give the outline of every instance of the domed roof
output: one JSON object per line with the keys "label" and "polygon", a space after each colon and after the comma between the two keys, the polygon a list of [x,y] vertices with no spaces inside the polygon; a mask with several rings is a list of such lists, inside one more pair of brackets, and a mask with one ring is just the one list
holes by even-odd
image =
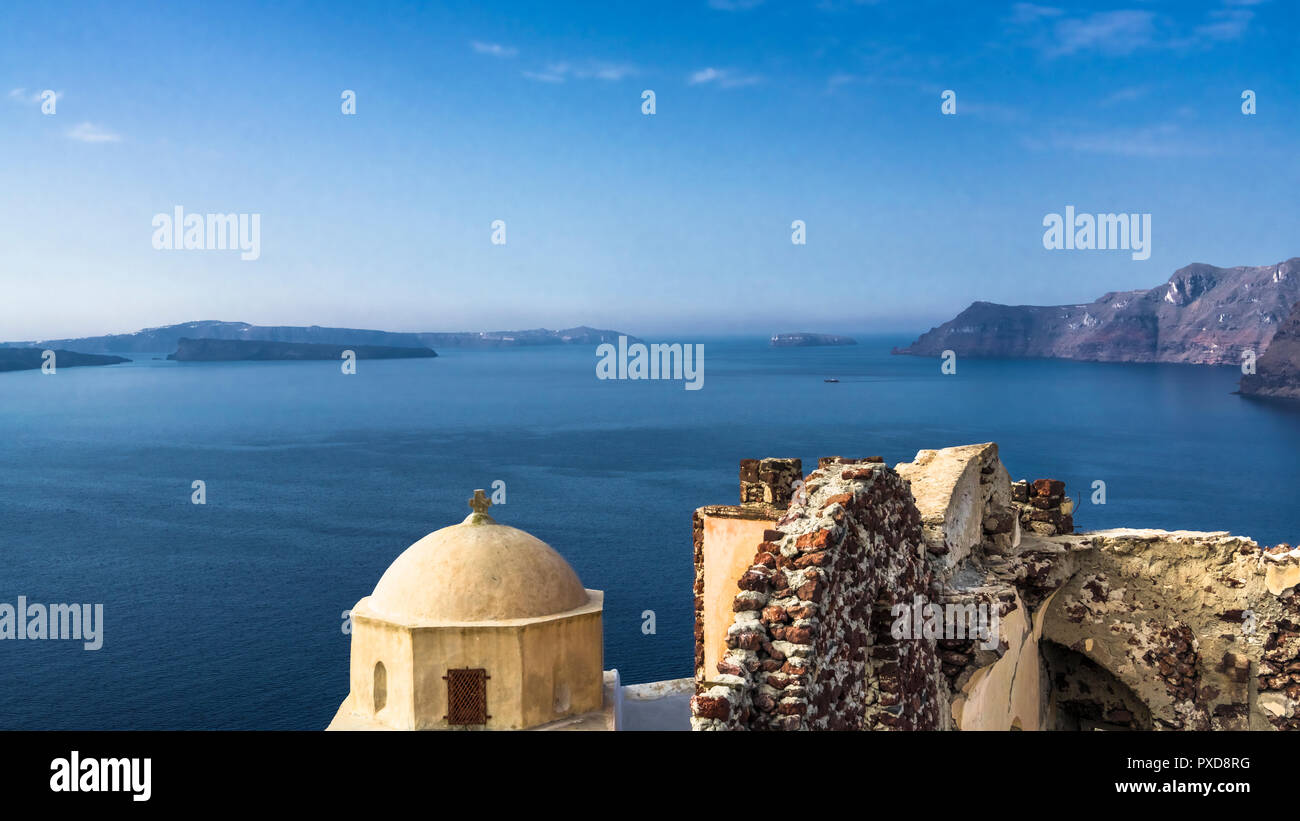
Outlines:
{"label": "domed roof", "polygon": [[[368,603],[377,615],[399,621],[477,622],[540,617],[565,612],[588,603],[588,595],[575,572],[561,555],[544,542],[519,529],[495,523],[485,512],[487,504],[482,504],[461,523],[429,533],[398,556],[379,580]],[[474,501],[487,502],[478,491]]]}

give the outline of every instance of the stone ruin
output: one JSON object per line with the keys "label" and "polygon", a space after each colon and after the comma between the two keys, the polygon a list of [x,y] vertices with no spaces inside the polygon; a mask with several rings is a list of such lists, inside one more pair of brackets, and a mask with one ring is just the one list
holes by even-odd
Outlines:
{"label": "stone ruin", "polygon": [[[692,728],[700,730],[1077,730],[1300,730],[1300,550],[1284,544],[1269,548],[1230,533],[1123,529],[1074,533],[1072,502],[1060,481],[1012,482],[994,443],[919,451],[914,461],[889,467],[880,459],[825,458],[804,480],[799,459],[744,460],[740,465],[741,504],[700,507],[694,515],[696,693],[691,702]],[[932,607],[934,630],[917,618],[922,602]]]}

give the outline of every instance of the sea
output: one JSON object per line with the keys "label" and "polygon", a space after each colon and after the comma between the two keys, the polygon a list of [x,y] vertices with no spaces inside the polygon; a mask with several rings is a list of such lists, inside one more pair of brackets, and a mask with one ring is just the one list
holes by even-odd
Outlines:
{"label": "sea", "polygon": [[[955,374],[941,373],[940,360],[890,355],[907,337],[860,336],[855,347],[771,348],[764,338],[691,339],[705,350],[703,388],[689,391],[682,380],[598,380],[593,347],[443,350],[437,359],[360,361],[350,376],[335,362],[180,363],[134,353],[130,364],[0,374],[0,602],[103,604],[103,648],[89,651],[79,641],[0,640],[0,729],[322,729],[348,691],[349,640],[344,616],[406,547],[433,530],[461,521],[475,488],[505,490],[492,516],[547,541],[569,560],[587,587],[605,591],[605,663],[630,684],[692,675],[692,511],[703,505],[737,503],[740,459],[797,456],[808,473],[819,456],[883,456],[890,464],[911,460],[919,449],[996,441],[1013,478],[1061,478],[1076,499],[1079,530],[1125,526],[1230,531],[1270,544],[1300,539],[1300,412],[1295,405],[1238,397],[1234,368],[1162,364],[1106,364],[1043,360],[958,360]],[[194,504],[195,481],[203,482],[205,504]]]}

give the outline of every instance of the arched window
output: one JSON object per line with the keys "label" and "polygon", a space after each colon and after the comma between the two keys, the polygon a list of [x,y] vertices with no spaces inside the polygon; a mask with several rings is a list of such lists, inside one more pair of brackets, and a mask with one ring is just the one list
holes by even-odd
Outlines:
{"label": "arched window", "polygon": [[374,710],[376,714],[383,709],[386,703],[387,690],[387,679],[385,666],[382,661],[376,663],[374,670],[373,690]]}

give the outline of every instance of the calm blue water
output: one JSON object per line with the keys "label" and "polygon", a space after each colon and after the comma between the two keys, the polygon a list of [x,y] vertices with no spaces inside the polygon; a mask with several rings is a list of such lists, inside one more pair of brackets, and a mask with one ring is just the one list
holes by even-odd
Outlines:
{"label": "calm blue water", "polygon": [[[492,514],[549,542],[570,560],[587,586],[606,590],[606,662],[633,683],[691,674],[691,510],[703,504],[736,502],[739,459],[796,455],[811,470],[818,455],[882,455],[893,464],[923,448],[996,440],[1014,477],[1058,477],[1085,497],[1076,519],[1082,529],[1123,525],[1232,530],[1271,543],[1299,538],[1300,412],[1235,396],[1236,370],[1185,366],[962,360],[956,376],[940,376],[938,360],[889,356],[889,347],[909,340],[875,338],[853,348],[769,349],[763,340],[705,340],[705,389],[686,392],[678,382],[597,382],[590,348],[446,353],[438,359],[359,363],[358,375],[343,377],[336,363],[173,363],[138,356],[130,366],[0,374],[0,601],[103,602],[105,648],[86,653],[78,642],[0,642],[0,728],[322,728],[346,693],[349,643],[339,615],[368,593],[393,558],[423,534],[464,518],[472,489],[506,481],[508,502]],[[1092,480],[1107,481],[1108,505],[1087,504]],[[194,479],[207,482],[207,505],[189,503]],[[657,613],[657,635],[641,634],[641,612]]]}

